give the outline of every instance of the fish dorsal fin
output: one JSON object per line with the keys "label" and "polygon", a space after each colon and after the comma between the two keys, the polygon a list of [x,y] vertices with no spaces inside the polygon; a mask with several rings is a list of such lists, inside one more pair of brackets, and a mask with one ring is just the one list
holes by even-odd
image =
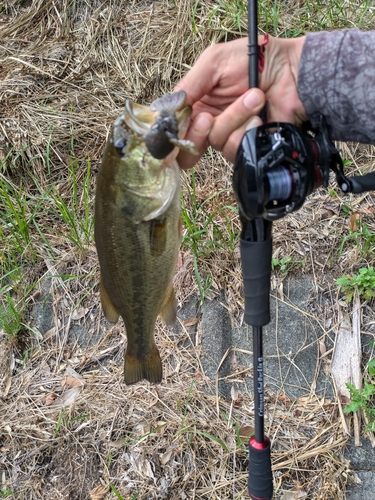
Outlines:
{"label": "fish dorsal fin", "polygon": [[176,302],[174,289],[172,285],[171,285],[167,295],[167,297],[162,307],[160,312],[160,316],[165,324],[169,325],[173,325],[176,320],[176,311],[177,307]]}
{"label": "fish dorsal fin", "polygon": [[105,316],[107,320],[111,323],[115,323],[117,322],[119,318],[119,314],[116,310],[111,301],[105,289],[101,278],[100,285],[100,295],[102,307]]}

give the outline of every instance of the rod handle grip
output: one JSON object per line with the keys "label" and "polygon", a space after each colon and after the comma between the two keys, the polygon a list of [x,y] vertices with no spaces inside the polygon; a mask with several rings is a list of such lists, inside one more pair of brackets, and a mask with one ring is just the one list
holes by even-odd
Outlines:
{"label": "rod handle grip", "polygon": [[259,443],[256,441],[254,436],[252,436],[249,441],[249,466],[248,487],[248,491],[251,499],[256,500],[271,500],[273,496],[273,486],[271,465],[270,442],[266,436],[263,443]]}
{"label": "rod handle grip", "polygon": [[263,241],[247,241],[240,239],[240,249],[244,287],[245,305],[244,319],[247,324],[258,327],[267,325],[270,320],[270,283],[271,271],[272,249],[272,239],[268,239]]}

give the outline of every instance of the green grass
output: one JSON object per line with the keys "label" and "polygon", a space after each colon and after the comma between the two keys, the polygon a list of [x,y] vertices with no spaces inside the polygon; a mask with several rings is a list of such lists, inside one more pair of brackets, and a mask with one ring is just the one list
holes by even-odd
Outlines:
{"label": "green grass", "polygon": [[3,330],[7,336],[10,340],[15,339],[23,326],[22,321],[22,313],[15,304],[13,299],[8,294],[5,299],[5,303],[0,305],[0,330]]}
{"label": "green grass", "polygon": [[[18,176],[19,168],[9,160],[9,154],[0,165],[0,292],[2,300],[0,302],[0,329],[4,331],[8,341],[16,343],[27,338],[27,343],[21,343],[26,351],[22,354],[24,367],[32,348],[28,342],[41,335],[28,324],[27,316],[32,294],[39,285],[39,279],[46,273],[46,261],[53,265],[56,261],[59,267],[64,255],[70,254],[70,259],[75,263],[71,269],[70,279],[88,278],[89,274],[80,275],[78,271],[74,275],[74,270],[80,267],[76,264],[85,259],[88,249],[93,247],[93,211],[94,197],[92,189],[91,163],[89,157],[85,162],[72,157],[64,181],[58,180],[48,183],[37,177],[32,167],[33,159],[26,167],[22,176]],[[84,300],[96,284],[90,283],[85,292],[78,297],[76,307]],[[47,150],[45,161],[47,168],[50,162]],[[52,138],[47,142],[51,150]],[[28,329],[32,336],[24,335]]]}
{"label": "green grass", "polygon": [[[312,31],[330,30],[356,27],[366,29],[373,27],[375,14],[374,4],[369,0],[362,1],[334,0],[327,1],[321,0],[307,0],[302,4],[287,0],[259,0],[258,9],[259,27],[261,32],[266,32],[272,35],[287,37],[296,37]],[[223,0],[211,8],[208,17],[208,27],[222,31],[226,37],[233,34],[242,35],[247,34],[247,12],[248,6],[246,0]],[[198,15],[203,8],[199,1],[195,1],[192,11],[192,30],[198,36],[205,27],[199,25]]]}
{"label": "green grass", "polygon": [[79,250],[84,251],[93,242],[93,211],[94,197],[91,191],[91,163],[89,158],[87,161],[87,166],[83,179],[77,179],[78,158],[70,159],[68,187],[69,196],[66,196],[66,191],[62,196],[56,185],[51,194],[51,199],[53,203],[54,210],[58,213],[67,229],[66,236]]}
{"label": "green grass", "polygon": [[299,265],[299,266],[302,265],[305,259],[297,260],[299,259],[294,259],[291,257],[284,257],[280,259],[278,258],[272,258],[271,263],[272,272],[277,270],[281,272],[284,277],[294,268]]}
{"label": "green grass", "polygon": [[183,175],[185,196],[181,196],[182,209],[181,214],[184,230],[181,243],[182,249],[190,249],[193,256],[193,266],[201,301],[203,302],[206,294],[210,289],[212,279],[210,275],[203,276],[199,268],[199,263],[217,257],[218,252],[223,252],[231,258],[236,248],[240,236],[237,227],[233,225],[233,219],[237,218],[238,214],[237,207],[230,205],[222,205],[219,200],[220,196],[230,190],[219,190],[202,201],[198,200],[195,169],[191,169],[189,173]]}
{"label": "green grass", "polygon": [[11,491],[4,488],[1,488],[0,491],[0,498],[7,498],[13,495],[14,493]]}
{"label": "green grass", "polygon": [[341,257],[344,248],[347,243],[352,242],[359,248],[360,252],[360,256],[363,258],[371,257],[375,256],[375,233],[372,232],[369,227],[368,224],[364,223],[361,225],[358,224],[357,229],[344,237],[341,244],[339,249],[338,256]]}
{"label": "green grass", "polygon": [[[119,500],[125,500],[118,491],[112,484],[109,484],[110,488],[112,491],[116,496]],[[138,499],[139,495],[138,493],[134,495],[133,495],[130,500],[134,500]]]}
{"label": "green grass", "polygon": [[64,430],[65,431],[71,427],[73,423],[78,421],[78,422],[90,416],[89,414],[83,414],[72,418],[68,418],[65,408],[60,412],[54,431],[53,436],[55,439],[59,434],[60,432]]}

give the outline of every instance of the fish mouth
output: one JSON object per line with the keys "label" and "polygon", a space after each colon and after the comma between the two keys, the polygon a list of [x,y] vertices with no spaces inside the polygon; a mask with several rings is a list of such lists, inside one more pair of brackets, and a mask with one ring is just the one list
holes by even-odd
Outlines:
{"label": "fish mouth", "polygon": [[141,135],[145,135],[150,129],[155,122],[159,112],[153,111],[148,107],[126,100],[125,107],[124,120],[127,126],[133,130],[137,133]]}
{"label": "fish mouth", "polygon": [[153,101],[149,107],[134,103],[128,100],[125,105],[124,121],[129,128],[138,134],[144,137],[146,145],[151,155],[158,159],[164,159],[176,146],[196,156],[198,152],[193,142],[184,140],[184,138],[190,122],[190,117],[192,110],[191,106],[186,104],[186,93],[181,91],[170,94],[166,94],[160,98]]}
{"label": "fish mouth", "polygon": [[[136,132],[140,134],[144,134],[148,132],[150,128],[154,125],[157,119],[161,115],[174,115],[177,121],[178,126],[180,133],[178,135],[184,137],[187,127],[184,126],[191,114],[192,109],[190,105],[186,105],[186,95],[184,91],[180,91],[170,94],[166,94],[152,102],[149,107],[135,103],[131,101],[127,100],[125,104],[125,123]],[[180,126],[184,129],[185,130],[180,130]]]}

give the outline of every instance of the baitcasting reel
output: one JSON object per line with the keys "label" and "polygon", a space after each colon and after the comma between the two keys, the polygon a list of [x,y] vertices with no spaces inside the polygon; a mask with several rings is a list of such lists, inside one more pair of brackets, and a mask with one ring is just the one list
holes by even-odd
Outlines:
{"label": "baitcasting reel", "polygon": [[237,153],[234,169],[233,180],[233,187],[242,215],[248,219],[262,218],[270,221],[274,221],[300,208],[309,194],[323,184],[327,188],[330,170],[335,172],[337,181],[343,192],[359,193],[375,189],[375,173],[357,177],[347,178],[344,174],[341,156],[330,139],[325,119],[321,115],[320,126],[316,131],[304,131],[292,124],[284,123],[271,123],[249,130],[245,135]]}

